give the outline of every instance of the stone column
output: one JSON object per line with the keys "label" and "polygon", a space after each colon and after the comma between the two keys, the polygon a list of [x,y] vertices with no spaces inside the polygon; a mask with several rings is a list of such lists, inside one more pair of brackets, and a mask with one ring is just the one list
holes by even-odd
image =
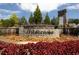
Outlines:
{"label": "stone column", "polygon": [[24,27],[19,27],[19,35],[24,35]]}
{"label": "stone column", "polygon": [[66,18],[66,9],[60,11],[58,11],[58,15],[59,21],[59,26],[64,26],[69,23],[66,22],[68,22]]}

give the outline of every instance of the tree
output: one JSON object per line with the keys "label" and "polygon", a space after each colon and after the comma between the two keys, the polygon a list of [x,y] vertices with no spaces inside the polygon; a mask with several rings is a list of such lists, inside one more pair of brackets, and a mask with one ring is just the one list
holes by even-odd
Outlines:
{"label": "tree", "polygon": [[79,19],[69,19],[69,23],[72,23],[79,24]]}
{"label": "tree", "polygon": [[24,15],[21,19],[21,25],[26,25],[27,23],[27,21]]}
{"label": "tree", "polygon": [[74,22],[75,24],[79,24],[79,19],[75,19]]}
{"label": "tree", "polygon": [[14,26],[14,22],[15,24],[14,20],[6,19],[1,19],[0,22],[0,26],[3,27],[10,27]]}
{"label": "tree", "polygon": [[14,13],[10,16],[10,20],[14,21],[14,26],[18,26],[19,24],[19,20],[16,14]]}
{"label": "tree", "polygon": [[34,20],[35,24],[41,24],[42,19],[42,15],[40,10],[38,5],[36,9],[34,12]]}
{"label": "tree", "polygon": [[11,27],[15,25],[15,21],[14,20],[10,20],[9,18],[9,27]]}
{"label": "tree", "polygon": [[55,18],[55,16],[52,20],[51,18],[51,24],[54,25],[58,25],[59,23],[58,17]]}
{"label": "tree", "polygon": [[5,19],[1,19],[1,21],[0,22],[2,27],[8,27],[9,25],[9,20],[7,19],[3,20]]}
{"label": "tree", "polygon": [[51,24],[54,25],[55,25],[55,23],[56,19],[54,18],[52,19],[51,20]]}
{"label": "tree", "polygon": [[3,20],[4,19],[1,19],[0,21],[0,25],[2,28]]}
{"label": "tree", "polygon": [[0,21],[0,25],[2,28],[3,24],[3,19],[1,19]]}
{"label": "tree", "polygon": [[32,24],[34,23],[34,19],[32,13],[31,14],[29,18],[29,23]]}
{"label": "tree", "polygon": [[3,26],[5,27],[9,27],[10,26],[10,22],[9,19],[5,19],[3,22]]}
{"label": "tree", "polygon": [[74,23],[74,19],[69,19],[68,23]]}
{"label": "tree", "polygon": [[45,17],[44,24],[50,24],[51,22],[50,21],[50,17],[48,16],[48,12]]}
{"label": "tree", "polygon": [[0,26],[3,27],[10,27],[14,26],[15,23],[14,20],[6,19],[1,19],[0,22]]}

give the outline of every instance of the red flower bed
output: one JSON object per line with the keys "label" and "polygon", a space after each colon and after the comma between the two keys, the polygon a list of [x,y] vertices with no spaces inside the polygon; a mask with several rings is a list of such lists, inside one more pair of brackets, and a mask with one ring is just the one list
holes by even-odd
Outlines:
{"label": "red flower bed", "polygon": [[74,41],[59,42],[51,42],[53,43],[45,42],[39,42],[35,44],[36,43],[30,43],[22,45],[14,44],[2,42],[0,42],[0,46],[1,54],[4,55],[30,55],[28,54],[33,55],[79,55],[79,40],[76,40]]}

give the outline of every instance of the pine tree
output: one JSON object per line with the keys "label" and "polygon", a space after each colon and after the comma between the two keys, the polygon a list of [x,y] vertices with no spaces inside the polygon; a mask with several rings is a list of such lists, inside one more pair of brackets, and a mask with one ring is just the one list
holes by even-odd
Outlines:
{"label": "pine tree", "polygon": [[54,25],[58,25],[59,24],[59,20],[57,16],[55,19],[54,17],[51,21],[51,24]]}
{"label": "pine tree", "polygon": [[32,24],[34,23],[34,19],[32,13],[31,14],[29,18],[29,23]]}
{"label": "pine tree", "polygon": [[37,24],[41,24],[42,19],[42,15],[40,10],[38,5],[36,9],[34,12],[34,23]]}
{"label": "pine tree", "polygon": [[51,24],[54,25],[56,24],[56,18],[52,18],[54,19],[51,19]]}
{"label": "pine tree", "polygon": [[44,24],[51,24],[50,19],[49,15],[48,17],[48,12],[45,17]]}
{"label": "pine tree", "polygon": [[27,21],[24,15],[21,19],[21,25],[26,25],[27,23]]}

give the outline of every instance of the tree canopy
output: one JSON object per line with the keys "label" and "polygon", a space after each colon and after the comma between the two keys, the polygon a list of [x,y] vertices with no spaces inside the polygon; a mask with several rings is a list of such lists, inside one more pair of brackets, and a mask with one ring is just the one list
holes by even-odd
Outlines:
{"label": "tree canopy", "polygon": [[69,19],[69,23],[72,23],[79,24],[79,19]]}
{"label": "tree canopy", "polygon": [[56,18],[52,18],[54,19],[51,19],[51,24],[54,25],[55,25]]}
{"label": "tree canopy", "polygon": [[40,24],[42,20],[42,16],[41,12],[39,8],[39,6],[37,6],[36,10],[34,12],[34,23],[36,24]]}
{"label": "tree canopy", "polygon": [[54,25],[58,25],[59,23],[58,17],[53,17],[55,18],[51,19],[51,24]]}
{"label": "tree canopy", "polygon": [[44,24],[51,24],[50,17],[48,16],[48,12],[45,17]]}
{"label": "tree canopy", "polygon": [[14,21],[14,26],[18,26],[19,24],[19,20],[17,15],[15,14],[17,13],[13,13],[10,17],[10,20]]}
{"label": "tree canopy", "polygon": [[32,14],[32,12],[29,18],[29,23],[32,24],[34,23],[34,18]]}
{"label": "tree canopy", "polygon": [[21,25],[26,25],[27,23],[27,19],[24,17],[26,16],[22,16],[21,21]]}

